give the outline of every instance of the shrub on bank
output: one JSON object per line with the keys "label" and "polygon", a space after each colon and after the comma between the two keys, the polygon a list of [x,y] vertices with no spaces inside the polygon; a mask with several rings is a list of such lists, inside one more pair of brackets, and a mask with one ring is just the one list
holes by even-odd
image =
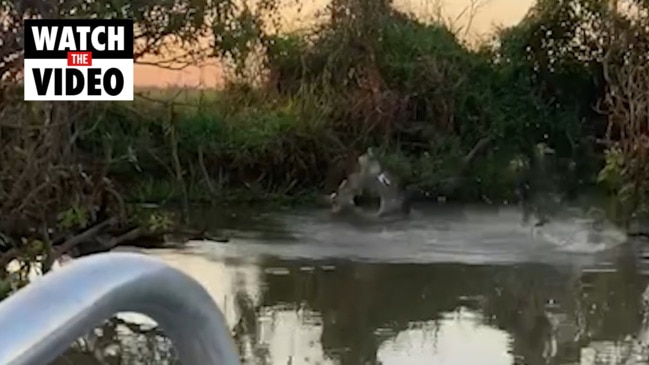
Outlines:
{"label": "shrub on bank", "polygon": [[[114,169],[132,176],[135,169],[143,179],[178,179],[179,170],[189,190],[203,192],[202,196],[219,195],[225,189],[241,188],[255,194],[298,194],[331,189],[347,170],[350,157],[371,145],[380,148],[388,165],[419,190],[434,194],[451,194],[453,198],[498,200],[512,198],[516,175],[509,164],[514,158],[533,159],[533,146],[542,141],[555,150],[556,174],[562,176],[563,190],[575,190],[591,181],[600,164],[600,154],[595,153],[592,141],[600,131],[593,127],[599,118],[591,109],[599,95],[595,82],[600,74],[587,62],[580,64],[571,59],[553,59],[554,70],[544,69],[539,60],[547,63],[549,50],[535,47],[551,36],[538,32],[539,18],[529,19],[496,35],[497,44],[474,49],[466,47],[444,24],[425,24],[389,8],[361,18],[323,25],[310,33],[269,37],[267,44],[269,79],[258,88],[235,82],[224,90],[197,92],[182,103],[157,103],[141,98],[133,104],[113,104],[110,115],[88,139],[91,149],[110,140],[116,156],[125,156]],[[486,151],[477,157],[458,188],[444,192],[444,183],[459,173],[462,158],[484,137],[492,140]]]}

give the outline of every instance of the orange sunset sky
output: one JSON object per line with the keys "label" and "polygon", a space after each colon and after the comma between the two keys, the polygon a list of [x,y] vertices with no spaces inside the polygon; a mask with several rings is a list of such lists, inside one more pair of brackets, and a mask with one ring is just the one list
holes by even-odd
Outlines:
{"label": "orange sunset sky", "polygon": [[[135,65],[135,84],[139,87],[192,86],[217,86],[222,80],[222,74],[217,66],[212,64],[199,67],[191,67],[181,71],[173,71],[151,66]],[[492,32],[495,26],[499,25],[508,26],[516,24],[525,14],[533,3],[533,0],[481,0],[479,9],[473,18],[470,30],[466,35],[469,39],[483,36]],[[468,20],[467,12],[462,13],[472,2],[472,0],[395,0],[395,6],[400,9],[409,10],[420,16],[426,17],[431,15],[441,2],[444,18],[454,20],[456,26],[466,25]],[[296,5],[299,0],[287,0],[289,1],[282,11],[282,15],[287,29],[292,29],[306,26],[308,22],[313,20],[317,11],[321,9],[327,4],[327,0],[305,0],[299,1],[300,6]]]}

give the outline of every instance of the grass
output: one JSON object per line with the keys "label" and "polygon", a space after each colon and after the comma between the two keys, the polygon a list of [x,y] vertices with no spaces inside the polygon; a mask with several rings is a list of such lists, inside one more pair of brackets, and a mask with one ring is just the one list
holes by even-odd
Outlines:
{"label": "grass", "polygon": [[[550,178],[559,178],[562,191],[570,193],[593,184],[604,160],[591,141],[601,136],[601,117],[590,108],[601,97],[594,82],[598,73],[587,61],[579,65],[554,58],[555,70],[539,69],[538,63],[553,56],[530,46],[546,42],[551,35],[532,32],[525,22],[500,34],[500,46],[467,47],[443,24],[424,24],[394,11],[358,20],[371,23],[364,28],[359,25],[324,25],[310,34],[275,35],[267,41],[269,77],[264,85],[253,87],[240,80],[230,83],[223,89],[147,88],[131,103],[111,103],[103,121],[79,143],[82,148],[99,157],[109,144],[113,155],[112,174],[127,187],[132,200],[168,201],[184,197],[194,201],[304,201],[333,190],[352,167],[355,156],[371,145],[380,150],[384,163],[421,195],[442,195],[459,200],[511,201],[519,172],[512,170],[511,160],[524,160],[529,168],[536,143],[544,142],[556,151]],[[480,154],[459,185],[448,191],[448,180],[457,179],[462,167],[460,161],[485,136],[493,141],[487,150]],[[351,28],[368,31],[364,36],[349,32]],[[574,90],[587,90],[581,98],[574,98]]]}

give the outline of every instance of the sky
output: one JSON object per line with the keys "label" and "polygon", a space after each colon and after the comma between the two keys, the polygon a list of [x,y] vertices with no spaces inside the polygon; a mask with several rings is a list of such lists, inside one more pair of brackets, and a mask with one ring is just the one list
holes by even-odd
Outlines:
{"label": "sky", "polygon": [[[419,16],[428,17],[433,13],[437,3],[442,2],[443,16],[449,20],[454,20],[455,26],[465,26],[469,19],[465,10],[471,3],[480,2],[480,7],[471,21],[471,27],[466,34],[467,39],[474,39],[491,33],[497,25],[508,26],[513,25],[520,21],[533,3],[533,0],[394,0],[397,8],[410,10]],[[212,62],[212,64],[199,67],[191,67],[181,71],[172,71],[151,66],[135,65],[135,84],[139,87],[194,86],[214,86],[222,82],[222,73],[220,68]],[[328,0],[286,0],[287,4],[283,11],[283,16],[289,28],[301,27],[315,16],[317,11],[327,4]]]}

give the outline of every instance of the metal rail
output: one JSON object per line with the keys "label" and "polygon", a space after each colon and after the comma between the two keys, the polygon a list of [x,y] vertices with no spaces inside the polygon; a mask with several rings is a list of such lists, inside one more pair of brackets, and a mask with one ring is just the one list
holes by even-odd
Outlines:
{"label": "metal rail", "polygon": [[126,253],[105,253],[83,258],[43,276],[0,303],[0,365],[44,365],[50,363],[67,350],[71,343],[118,312],[137,312],[148,316],[156,321],[173,342],[184,365],[239,365],[239,359],[235,346],[221,311],[203,287],[188,276],[158,260],[142,254]]}

